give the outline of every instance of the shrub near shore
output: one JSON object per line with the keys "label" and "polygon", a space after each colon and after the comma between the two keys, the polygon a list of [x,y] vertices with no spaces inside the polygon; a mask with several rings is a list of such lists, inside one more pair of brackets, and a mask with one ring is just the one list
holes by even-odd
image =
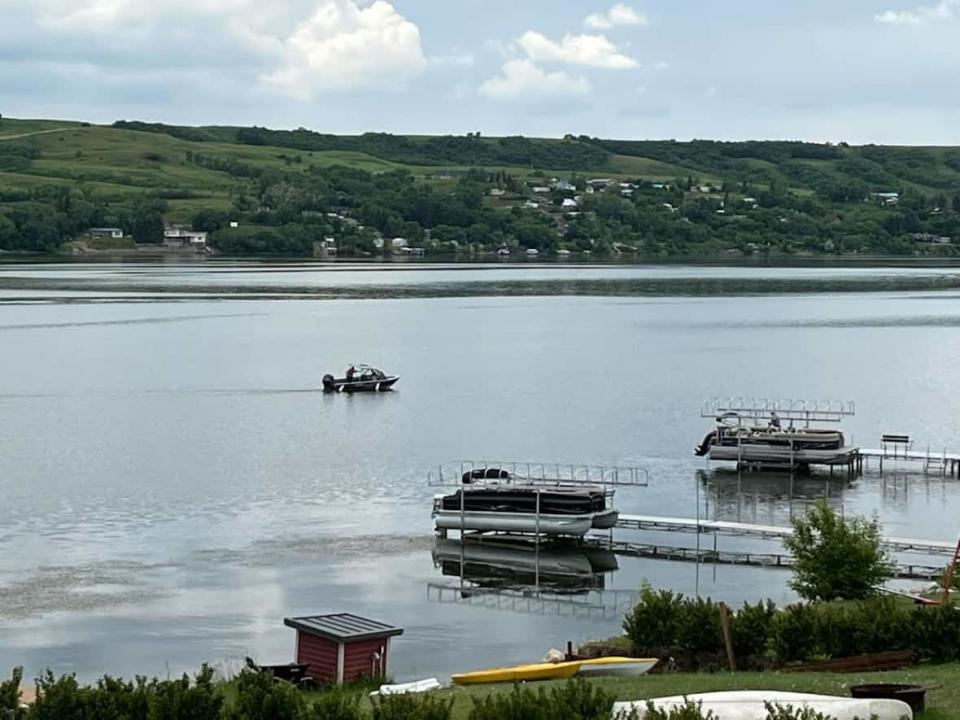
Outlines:
{"label": "shrub near shore", "polygon": [[[960,612],[951,606],[910,606],[889,597],[876,597],[854,602],[798,604],[778,609],[770,602],[744,605],[740,610],[731,614],[730,633],[739,668],[763,669],[788,663],[849,656],[891,650],[913,650],[919,658],[939,662],[960,660]],[[636,655],[672,656],[682,669],[708,669],[726,667],[725,649],[720,622],[720,605],[708,599],[692,599],[673,592],[644,587],[636,606],[626,615],[623,627]]]}

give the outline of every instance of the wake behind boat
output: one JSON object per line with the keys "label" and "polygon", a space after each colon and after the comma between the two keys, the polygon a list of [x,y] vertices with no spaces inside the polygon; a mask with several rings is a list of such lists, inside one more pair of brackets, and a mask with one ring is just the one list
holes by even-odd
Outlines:
{"label": "wake behind boat", "polygon": [[387,375],[380,369],[367,365],[350,365],[343,378],[337,378],[330,374],[325,374],[322,380],[324,392],[380,392],[388,390],[399,380],[399,376]]}

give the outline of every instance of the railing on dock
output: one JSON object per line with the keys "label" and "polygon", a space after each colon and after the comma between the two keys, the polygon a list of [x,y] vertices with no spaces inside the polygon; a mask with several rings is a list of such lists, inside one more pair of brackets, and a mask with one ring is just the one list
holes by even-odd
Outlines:
{"label": "railing on dock", "polygon": [[800,421],[808,425],[812,422],[841,422],[844,418],[855,414],[855,405],[853,401],[791,399],[737,397],[717,397],[708,400],[701,406],[701,417],[715,418],[727,415],[744,419],[769,420],[775,415],[782,421]]}
{"label": "railing on dock", "polygon": [[[430,486],[458,486],[462,484],[464,477],[494,480],[501,484],[515,483],[548,487],[579,485],[592,485],[604,487],[624,486],[645,487],[649,484],[649,473],[645,468],[626,466],[592,465],[570,463],[482,460],[461,460],[441,465],[428,473],[427,479]],[[505,472],[509,477],[504,477],[499,471]]]}

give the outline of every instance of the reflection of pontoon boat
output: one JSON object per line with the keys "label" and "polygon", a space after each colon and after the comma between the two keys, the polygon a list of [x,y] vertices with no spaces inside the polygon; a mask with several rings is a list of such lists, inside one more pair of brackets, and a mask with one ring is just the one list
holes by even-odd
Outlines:
{"label": "reflection of pontoon boat", "polygon": [[376,392],[388,390],[399,380],[399,376],[391,376],[376,368],[366,365],[353,365],[348,370],[344,378],[336,378],[328,373],[322,379],[324,392],[355,392],[359,391]]}
{"label": "reflection of pontoon boat", "polygon": [[612,504],[613,490],[596,485],[551,484],[535,483],[498,468],[486,468],[463,473],[461,488],[452,494],[434,496],[433,517],[437,528],[442,530],[455,529],[553,535],[582,536],[591,529],[610,529],[616,524],[619,514]]}
{"label": "reflection of pontoon boat", "polygon": [[615,554],[607,549],[555,542],[545,542],[538,547],[532,542],[521,539],[492,537],[479,540],[438,539],[433,551],[434,562],[441,568],[443,575],[463,578],[481,587],[498,588],[546,587],[558,591],[584,591],[603,588],[605,573],[619,568]]}

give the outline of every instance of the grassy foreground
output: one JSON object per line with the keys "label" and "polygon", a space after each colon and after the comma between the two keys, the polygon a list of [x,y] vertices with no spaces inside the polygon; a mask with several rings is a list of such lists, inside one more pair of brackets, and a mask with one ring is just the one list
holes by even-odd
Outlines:
{"label": "grassy foreground", "polygon": [[[675,673],[657,674],[636,678],[597,678],[592,681],[615,695],[618,700],[637,700],[656,697],[728,690],[776,690],[819,693],[849,696],[848,688],[855,684],[884,682],[920,684],[928,688],[925,712],[917,716],[921,720],[960,720],[960,663],[930,666],[920,666],[901,671],[858,674],[799,673],[739,673],[689,674]],[[452,720],[466,720],[473,704],[471,700],[491,693],[508,692],[512,688],[508,684],[452,688],[439,692],[455,698]],[[529,685],[535,688],[562,684],[562,680]]]}

